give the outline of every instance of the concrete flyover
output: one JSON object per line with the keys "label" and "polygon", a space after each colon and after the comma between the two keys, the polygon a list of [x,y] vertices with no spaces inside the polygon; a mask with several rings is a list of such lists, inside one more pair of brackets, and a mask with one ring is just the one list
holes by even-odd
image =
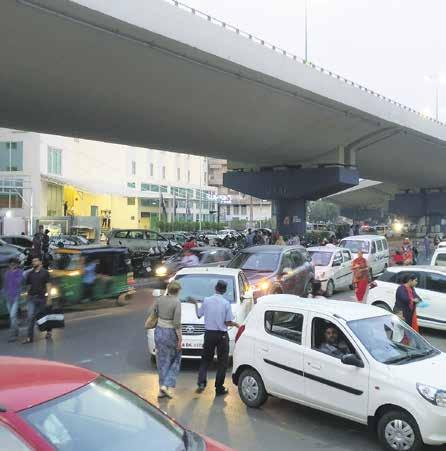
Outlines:
{"label": "concrete flyover", "polygon": [[[235,28],[183,7],[174,1],[156,0],[127,0],[123,2],[100,0],[3,0],[0,4],[0,56],[2,63],[0,75],[0,126],[59,134],[204,155],[236,161],[235,168],[259,171],[267,168],[300,169],[342,166],[351,171],[352,187],[358,180],[354,167],[363,178],[393,183],[401,190],[410,187],[429,188],[446,186],[444,168],[446,164],[446,129],[444,125],[324,69],[317,67]],[[339,184],[331,184],[333,193],[346,187],[340,179]]]}

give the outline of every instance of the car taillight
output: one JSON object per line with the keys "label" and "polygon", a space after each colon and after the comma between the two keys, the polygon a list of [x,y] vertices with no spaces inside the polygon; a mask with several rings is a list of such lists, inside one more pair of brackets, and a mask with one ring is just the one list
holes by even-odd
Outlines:
{"label": "car taillight", "polygon": [[245,325],[241,325],[239,328],[235,337],[235,344],[241,336],[245,330]]}

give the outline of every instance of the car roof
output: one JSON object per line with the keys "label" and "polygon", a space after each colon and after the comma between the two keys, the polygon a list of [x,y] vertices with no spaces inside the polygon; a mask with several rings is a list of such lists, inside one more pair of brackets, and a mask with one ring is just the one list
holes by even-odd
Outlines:
{"label": "car roof", "polygon": [[298,296],[286,294],[276,294],[264,296],[258,299],[257,306],[261,306],[262,309],[289,307],[307,311],[340,317],[347,321],[362,319],[380,316],[391,313],[386,311],[381,308],[370,305],[355,302],[343,301],[332,299],[320,299],[302,298]]}
{"label": "car roof", "polygon": [[287,250],[305,250],[304,246],[296,245],[292,246],[286,245],[260,245],[258,246],[252,246],[248,248],[242,249],[241,252],[246,253],[275,253],[273,254],[281,253]]}
{"label": "car roof", "polygon": [[[309,251],[313,251],[330,252],[334,252],[340,250],[342,248],[336,247],[318,246],[313,246],[315,247],[310,247],[306,249]],[[344,250],[346,249],[342,249],[343,251]]]}
{"label": "car roof", "polygon": [[[437,247],[435,250],[436,253],[445,253],[446,251],[446,246],[440,246],[442,247]],[[442,242],[441,243],[440,241],[439,246],[444,244],[445,245],[446,245],[446,241]]]}
{"label": "car roof", "polygon": [[221,250],[230,252],[230,249],[222,247],[204,246],[202,247],[194,247],[189,250],[197,252],[199,251],[204,252],[215,251],[219,250],[220,252]]}
{"label": "car roof", "polygon": [[100,375],[90,370],[56,362],[27,358],[4,356],[0,356],[0,405],[3,410],[11,410],[16,412],[37,405],[66,394],[82,387],[96,379]]}
{"label": "car roof", "polygon": [[411,266],[394,266],[387,268],[387,271],[398,273],[397,272],[405,271],[409,272],[414,271],[434,271],[446,274],[446,267],[441,266],[421,265],[415,265]]}
{"label": "car roof", "polygon": [[187,267],[189,268],[184,268],[177,272],[176,276],[180,275],[201,274],[212,274],[225,276],[233,276],[237,277],[242,270],[238,268],[214,267]]}
{"label": "car roof", "polygon": [[67,246],[66,246],[55,249],[59,253],[64,253],[64,251],[69,251],[73,252],[76,251],[79,253],[86,254],[100,251],[101,252],[128,252],[128,249],[125,247],[115,246],[97,245],[92,244],[92,245]]}
{"label": "car roof", "polygon": [[343,240],[353,240],[370,239],[386,239],[384,236],[380,235],[356,235],[354,236],[349,236],[342,239]]}

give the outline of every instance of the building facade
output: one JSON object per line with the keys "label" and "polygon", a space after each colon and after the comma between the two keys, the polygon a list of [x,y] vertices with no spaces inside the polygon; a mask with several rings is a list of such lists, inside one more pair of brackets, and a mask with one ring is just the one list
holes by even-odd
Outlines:
{"label": "building facade", "polygon": [[5,129],[0,129],[0,218],[11,217],[24,219],[29,233],[29,224],[37,218],[60,217],[99,217],[102,225],[118,228],[155,228],[160,218],[167,221],[178,220],[211,221],[216,219],[215,214],[216,206],[214,201],[216,189],[208,186],[208,165],[206,157],[202,157],[59,136]]}
{"label": "building facade", "polygon": [[260,225],[271,220],[272,214],[271,202],[266,200],[258,199],[230,189],[223,186],[223,174],[228,170],[227,161],[222,159],[218,159],[208,158],[208,171],[209,177],[208,181],[211,186],[217,188],[220,202],[220,221],[227,222],[234,220],[246,221],[247,224],[255,224]]}

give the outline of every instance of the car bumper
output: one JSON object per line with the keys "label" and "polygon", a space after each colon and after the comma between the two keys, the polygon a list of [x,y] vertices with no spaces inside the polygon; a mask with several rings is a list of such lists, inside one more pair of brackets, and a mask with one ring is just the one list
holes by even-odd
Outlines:
{"label": "car bumper", "polygon": [[421,409],[417,409],[420,415],[417,420],[422,438],[424,443],[428,445],[439,445],[446,444],[446,408],[438,407],[430,404],[421,398],[420,402],[424,402],[427,404]]}
{"label": "car bumper", "polygon": [[[182,358],[193,359],[200,359],[202,355],[203,346],[204,340],[204,335],[182,335]],[[154,335],[154,329],[152,329],[147,331],[148,348],[150,355],[155,356],[156,354],[156,349]],[[235,343],[235,332],[228,331],[229,337],[229,356],[232,356],[233,354]]]}

